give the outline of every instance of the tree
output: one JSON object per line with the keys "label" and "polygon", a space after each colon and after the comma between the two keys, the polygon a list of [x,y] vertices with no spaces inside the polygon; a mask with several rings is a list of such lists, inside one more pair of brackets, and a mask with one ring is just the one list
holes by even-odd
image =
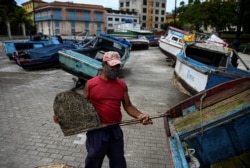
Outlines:
{"label": "tree", "polygon": [[22,33],[25,37],[26,35],[25,31],[26,27],[31,27],[32,25],[32,21],[33,20],[29,19],[29,16],[24,9],[18,6],[17,5],[15,1],[16,0],[1,0],[0,3],[0,25],[2,34],[8,34],[9,38],[11,38],[11,30],[16,29],[14,30],[19,30],[14,33],[19,34],[22,30]]}
{"label": "tree", "polygon": [[189,0],[188,6],[183,3],[183,5],[179,7],[176,11],[179,16],[180,20],[180,21],[183,25],[187,25],[192,29],[199,31],[200,31],[201,26],[204,26],[205,28],[209,26],[213,27],[217,32],[231,26],[231,25],[235,25],[237,18],[237,4],[236,2],[228,1],[225,2],[220,0],[217,0],[201,2],[200,0]]}
{"label": "tree", "polygon": [[247,33],[250,33],[250,24],[249,20],[250,16],[250,1],[248,0],[248,1],[246,0],[245,3],[245,8],[243,16],[242,27],[243,25],[243,31]]}
{"label": "tree", "polygon": [[11,39],[11,35],[10,22],[10,18],[7,12],[8,10],[8,8],[6,6],[2,5],[0,5],[0,22],[3,22],[6,26],[9,39],[10,37]]}
{"label": "tree", "polygon": [[26,36],[26,32],[25,25],[30,25],[32,24],[32,20],[30,18],[30,14],[27,13],[23,8],[17,7],[16,6],[15,11],[12,16],[12,21],[14,24],[15,26],[16,24],[19,30],[22,29],[23,35],[24,36]]}

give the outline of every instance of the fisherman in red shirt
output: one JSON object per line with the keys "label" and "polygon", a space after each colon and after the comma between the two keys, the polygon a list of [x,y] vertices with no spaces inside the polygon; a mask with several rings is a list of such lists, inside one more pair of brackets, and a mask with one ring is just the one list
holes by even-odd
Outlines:
{"label": "fisherman in red shirt", "polygon": [[[153,123],[149,118],[149,115],[141,113],[131,102],[128,93],[128,89],[126,83],[122,80],[118,78],[120,71],[121,63],[120,56],[117,52],[109,51],[104,54],[103,59],[102,66],[103,64],[103,70],[101,74],[87,81],[84,89],[83,94],[86,98],[88,98],[95,108],[99,116],[102,123],[107,124],[117,123],[122,121],[121,104],[122,104],[125,111],[131,116],[142,121],[140,122],[145,125]],[[86,146],[88,154],[85,161],[85,168],[101,168],[103,160],[106,154],[109,159],[110,168],[126,168],[126,163],[124,155],[124,148],[123,133],[119,125],[116,125],[109,128],[93,131],[87,132],[87,137]]]}
{"label": "fisherman in red shirt", "polygon": [[[123,132],[119,124],[114,124],[122,121],[121,104],[122,104],[125,111],[131,116],[141,121],[142,124],[145,125],[152,124],[152,120],[150,119],[148,114],[144,114],[139,111],[131,102],[128,93],[128,89],[126,83],[118,77],[120,72],[121,62],[119,52],[109,51],[104,54],[102,63],[103,69],[101,74],[87,81],[83,93],[84,97],[88,99],[93,105],[100,119],[102,124],[111,124],[112,126],[100,129],[87,132],[86,148],[88,153],[85,162],[85,168],[101,168],[105,156],[109,157],[109,162],[110,168],[126,168],[126,161],[124,155],[124,147]],[[57,116],[54,116],[54,121],[59,124],[59,120]]]}

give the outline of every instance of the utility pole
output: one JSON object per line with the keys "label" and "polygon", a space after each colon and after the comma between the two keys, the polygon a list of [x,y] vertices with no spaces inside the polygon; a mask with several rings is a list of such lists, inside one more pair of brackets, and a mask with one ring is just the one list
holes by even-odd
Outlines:
{"label": "utility pole", "polygon": [[233,46],[236,51],[239,52],[240,50],[241,41],[240,38],[242,23],[243,16],[244,14],[245,0],[240,0],[239,3],[239,8],[238,19],[237,28],[236,37],[233,43]]}
{"label": "utility pole", "polygon": [[175,0],[175,4],[174,13],[174,26],[176,23],[176,8],[177,0]]}
{"label": "utility pole", "polygon": [[36,29],[35,16],[35,4],[34,0],[32,0],[33,10],[33,18],[34,30],[33,29],[34,32],[32,33],[36,34]]}

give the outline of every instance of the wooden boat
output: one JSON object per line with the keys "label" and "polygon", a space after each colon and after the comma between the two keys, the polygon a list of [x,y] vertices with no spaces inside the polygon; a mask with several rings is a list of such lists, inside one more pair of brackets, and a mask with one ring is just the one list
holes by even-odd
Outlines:
{"label": "wooden boat", "polygon": [[[221,83],[243,77],[250,77],[250,73],[249,68],[246,64],[241,58],[235,50],[225,47],[218,45],[211,44],[207,43],[195,43],[191,44],[187,44],[184,46],[182,51],[178,54],[173,76],[173,82],[176,87],[182,92],[189,95],[193,95],[203,90],[205,90],[215,86]],[[239,65],[244,65],[245,69],[239,68],[238,64]]]}
{"label": "wooden boat", "polygon": [[5,51],[7,57],[11,60],[13,60],[13,56],[14,52],[16,55],[17,53],[25,50],[29,50],[30,49],[43,47],[47,45],[56,44],[60,44],[60,43],[57,38],[40,38],[40,36],[36,36],[32,39],[23,41],[4,41],[3,44]]}
{"label": "wooden boat", "polygon": [[14,61],[20,66],[25,69],[33,69],[55,65],[59,63],[59,56],[58,52],[59,50],[74,49],[81,47],[81,45],[74,44],[73,42],[69,43],[57,44],[44,45],[46,46],[31,49],[14,52],[13,57]]}
{"label": "wooden boat", "polygon": [[85,45],[82,49],[68,50],[62,50],[58,52],[59,54],[59,61],[63,70],[76,76],[80,79],[84,81],[85,81],[99,74],[99,73],[102,68],[102,59],[104,52],[109,51],[115,51],[119,53],[121,57],[122,67],[123,67],[125,63],[126,63],[130,56],[130,50],[131,44],[127,41],[123,39],[119,39],[109,35],[105,34],[100,34],[94,39]]}
{"label": "wooden boat", "polygon": [[169,26],[166,35],[160,37],[159,42],[158,40],[160,50],[169,58],[172,60],[171,66],[174,66],[176,61],[176,56],[181,50],[183,46],[183,40],[184,36],[191,34],[187,31],[182,30],[171,26]]}
{"label": "wooden boat", "polygon": [[203,91],[185,100],[167,111],[166,113],[171,114],[164,118],[164,122],[167,138],[168,147],[172,155],[172,162],[175,168],[187,168],[210,167],[216,168],[241,167],[250,167],[249,157],[250,159],[250,130],[250,78],[246,77],[247,78],[241,78],[224,83]]}

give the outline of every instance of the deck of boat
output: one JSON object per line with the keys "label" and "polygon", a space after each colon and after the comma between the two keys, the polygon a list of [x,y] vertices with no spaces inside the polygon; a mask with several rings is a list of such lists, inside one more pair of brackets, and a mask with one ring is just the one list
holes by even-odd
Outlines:
{"label": "deck of boat", "polygon": [[180,132],[186,129],[190,129],[195,126],[200,125],[201,121],[202,123],[206,123],[210,121],[213,121],[226,115],[227,112],[232,112],[233,110],[243,106],[249,103],[250,99],[250,81],[248,81],[227,90],[225,90],[207,98],[206,97],[206,92],[204,92],[204,97],[203,99],[196,102],[194,102],[195,110],[196,111],[194,111],[188,115],[181,117],[175,119],[172,124],[175,131]]}

